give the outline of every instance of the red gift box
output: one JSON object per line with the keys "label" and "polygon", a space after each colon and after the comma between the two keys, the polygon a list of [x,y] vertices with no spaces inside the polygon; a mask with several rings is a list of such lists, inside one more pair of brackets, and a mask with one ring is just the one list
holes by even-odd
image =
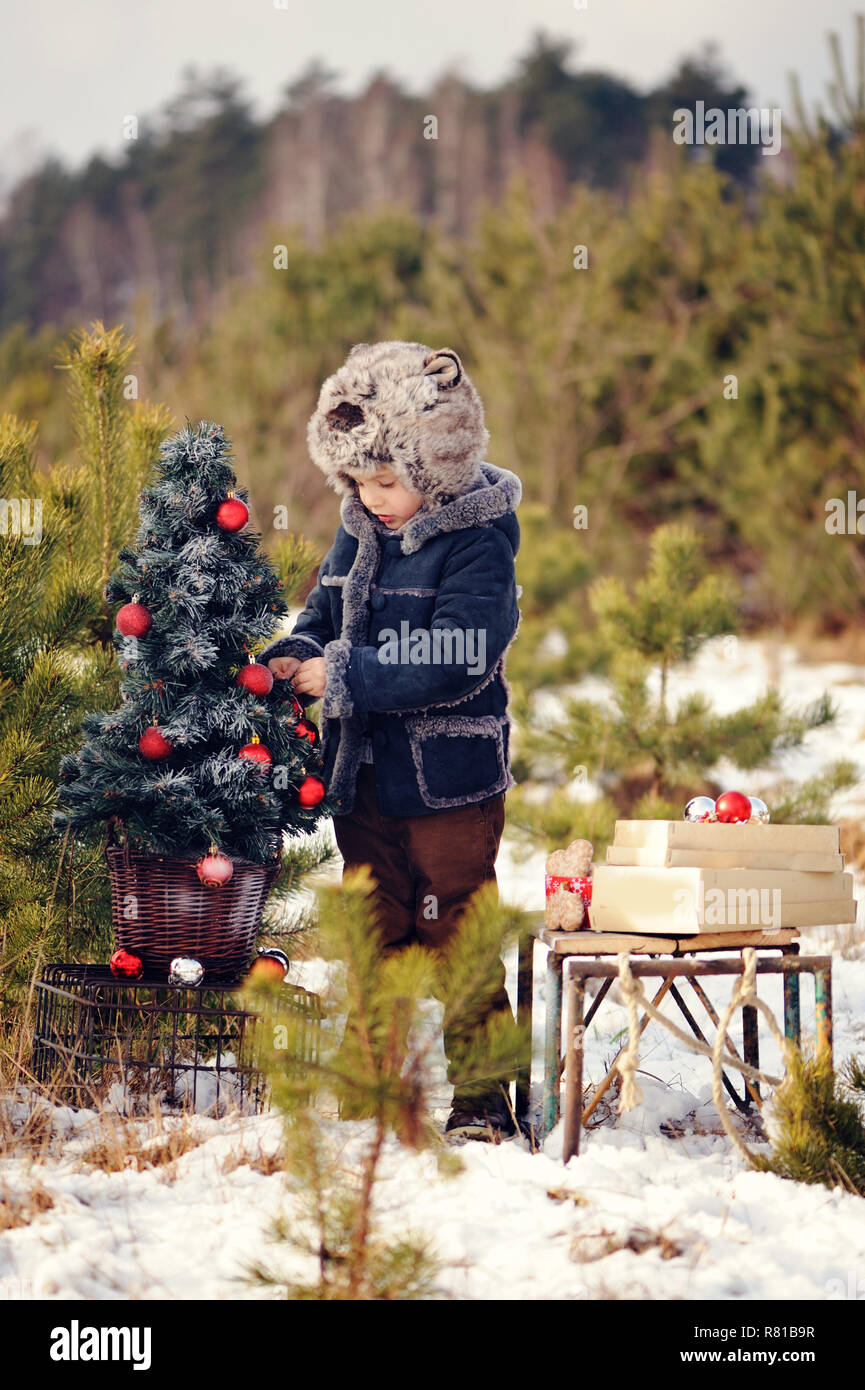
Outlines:
{"label": "red gift box", "polygon": [[584,922],[585,929],[590,929],[590,921],[589,906],[592,896],[592,880],[590,876],[581,875],[577,876],[565,876],[545,874],[545,897],[549,898],[561,887],[570,892],[578,893],[581,897],[586,908]]}

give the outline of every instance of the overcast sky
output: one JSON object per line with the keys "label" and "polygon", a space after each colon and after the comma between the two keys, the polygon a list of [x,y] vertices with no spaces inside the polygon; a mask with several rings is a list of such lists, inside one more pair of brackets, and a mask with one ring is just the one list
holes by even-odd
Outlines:
{"label": "overcast sky", "polygon": [[456,63],[467,78],[485,87],[510,74],[536,28],[576,40],[575,66],[597,67],[625,77],[642,90],[667,76],[682,55],[696,51],[705,40],[716,40],[734,76],[748,85],[757,104],[785,106],[789,99],[788,72],[798,71],[808,99],[822,99],[830,69],[825,33],[837,29],[852,57],[853,5],[848,0],[626,0],[409,0],[134,0],[28,0],[5,7],[0,136],[0,186],[49,150],[75,168],[96,150],[113,157],[122,149],[122,118],[151,113],[177,91],[182,67],[226,65],[243,77],[259,117],[275,109],[282,86],[317,56],[341,75],[341,91],[356,93],[374,69],[382,67],[412,92],[424,90],[447,65]]}

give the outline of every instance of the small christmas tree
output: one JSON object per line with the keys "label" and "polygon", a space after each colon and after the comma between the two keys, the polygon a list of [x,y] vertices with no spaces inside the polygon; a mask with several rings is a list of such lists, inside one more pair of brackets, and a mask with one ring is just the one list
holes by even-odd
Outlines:
{"label": "small christmas tree", "polygon": [[279,856],[283,830],[308,831],[333,810],[324,798],[318,732],[303,720],[303,707],[286,680],[274,680],[269,669],[253,660],[254,647],[264,645],[287,610],[282,583],[249,526],[245,491],[237,488],[229,442],[220,425],[203,422],[180,431],[163,444],[155,480],[140,494],[140,524],[134,547],[120,550],[121,565],[105,587],[106,601],[120,604],[114,638],[120,658],[122,703],[114,712],[87,714],[83,724],[90,741],[61,761],[55,829],[89,830],[110,819],[134,850],[148,854],[221,852],[264,865]]}

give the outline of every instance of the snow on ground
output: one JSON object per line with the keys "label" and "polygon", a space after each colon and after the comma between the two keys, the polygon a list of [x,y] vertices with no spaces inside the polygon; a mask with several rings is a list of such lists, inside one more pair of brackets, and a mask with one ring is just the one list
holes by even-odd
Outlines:
{"label": "snow on ground", "polygon": [[[459,1149],[462,1173],[443,1177],[430,1154],[416,1155],[388,1143],[378,1198],[381,1228],[401,1236],[408,1230],[430,1237],[442,1263],[440,1296],[465,1300],[579,1300],[600,1298],[825,1300],[856,1289],[865,1272],[865,1201],[838,1190],[804,1186],[750,1171],[722,1132],[711,1099],[710,1064],[652,1023],[640,1043],[642,1106],[620,1117],[610,1110],[601,1126],[583,1134],[581,1155],[563,1167],[561,1124],[537,1154],[521,1139],[498,1146],[467,1144]],[[46,1163],[11,1158],[0,1163],[0,1201],[21,1198],[40,1184],[54,1204],[0,1237],[0,1297],[54,1299],[260,1299],[279,1295],[245,1281],[244,1272],[255,1260],[294,1278],[312,1274],[303,1257],[272,1241],[267,1227],[280,1210],[293,1211],[282,1175],[254,1162],[278,1149],[281,1125],[276,1115],[217,1120],[200,1114],[189,1121],[199,1142],[168,1168],[106,1172],[81,1161],[99,1130],[94,1114],[56,1108],[52,1119],[63,1146]],[[863,779],[837,814],[860,814],[865,800],[865,668],[801,664],[790,649],[722,639],[676,678],[672,695],[695,688],[709,689],[720,708],[732,708],[758,694],[774,671],[794,702],[811,701],[828,688],[842,707],[838,728],[811,736],[807,750],[785,758],[781,772],[803,778],[840,753],[860,761]],[[865,1048],[865,964],[855,947],[834,959],[836,1059]],[[502,897],[533,909],[543,906],[543,857],[505,839],[497,866]],[[586,1081],[599,1081],[619,1045],[627,1014],[611,994],[586,1038]],[[545,951],[535,946],[534,1103],[540,1103]],[[364,1125],[331,1124],[348,1162],[364,1142]],[[293,965],[291,978],[314,989],[324,980],[322,961]],[[435,1117],[443,1124],[449,1096],[439,1047]],[[814,989],[806,976],[801,987],[804,1035],[813,1032]],[[762,976],[759,991],[780,1018],[781,981]],[[733,983],[729,979],[705,982],[716,1007],[723,1007]],[[802,935],[803,954],[831,950],[830,935]],[[762,1064],[770,1073],[778,1066],[777,1048],[761,1030]],[[725,767],[724,781],[748,789],[748,780]],[[430,1001],[424,1026],[436,1029],[440,1010]],[[515,990],[515,958],[507,960],[512,998]]]}

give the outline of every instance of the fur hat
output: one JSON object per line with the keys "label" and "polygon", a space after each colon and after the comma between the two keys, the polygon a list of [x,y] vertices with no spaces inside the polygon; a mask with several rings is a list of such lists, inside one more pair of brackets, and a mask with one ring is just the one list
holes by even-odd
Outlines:
{"label": "fur hat", "polygon": [[307,437],[311,457],[335,492],[346,494],[354,491],[353,480],[368,478],[387,465],[405,488],[424,496],[433,507],[449,501],[478,483],[489,437],[480,398],[453,349],[433,350],[418,342],[394,341],[355,344],[342,367],[323,382],[316,410],[308,422]]}

